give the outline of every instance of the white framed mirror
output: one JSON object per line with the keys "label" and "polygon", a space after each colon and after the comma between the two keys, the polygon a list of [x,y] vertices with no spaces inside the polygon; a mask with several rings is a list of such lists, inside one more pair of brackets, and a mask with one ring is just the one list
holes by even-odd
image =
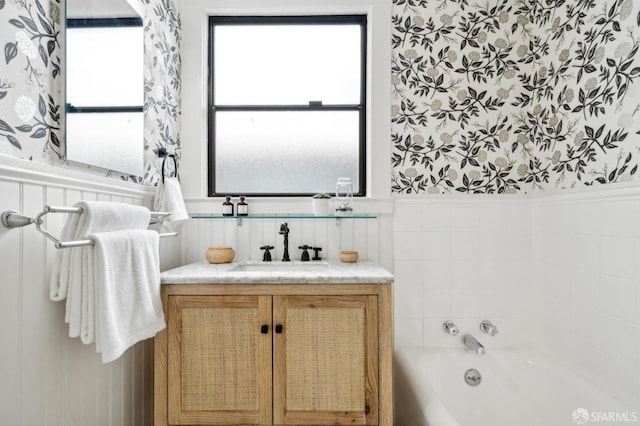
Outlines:
{"label": "white framed mirror", "polygon": [[143,114],[144,92],[144,54],[143,25],[141,14],[126,0],[68,0],[66,14],[66,77],[65,128],[66,158],[71,161],[91,165],[134,176],[142,176],[144,168],[144,119]]}

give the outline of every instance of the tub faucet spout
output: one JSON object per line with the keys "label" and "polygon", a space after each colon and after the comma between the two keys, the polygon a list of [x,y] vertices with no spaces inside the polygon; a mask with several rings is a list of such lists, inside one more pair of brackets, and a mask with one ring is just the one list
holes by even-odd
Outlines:
{"label": "tub faucet spout", "polygon": [[486,352],[484,347],[476,338],[471,335],[468,334],[463,337],[463,342],[465,346],[471,349],[477,353],[478,355],[482,355]]}

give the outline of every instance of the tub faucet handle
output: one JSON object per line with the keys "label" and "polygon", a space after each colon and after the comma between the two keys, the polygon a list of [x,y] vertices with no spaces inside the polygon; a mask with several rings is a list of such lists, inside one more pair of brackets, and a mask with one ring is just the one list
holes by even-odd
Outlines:
{"label": "tub faucet handle", "polygon": [[496,326],[492,324],[492,322],[488,320],[483,320],[480,325],[480,329],[485,333],[489,334],[490,336],[494,336],[498,334],[498,330]]}
{"label": "tub faucet handle", "polygon": [[447,320],[442,325],[443,329],[446,333],[454,336],[458,334],[459,333],[459,329],[458,328],[453,321]]}

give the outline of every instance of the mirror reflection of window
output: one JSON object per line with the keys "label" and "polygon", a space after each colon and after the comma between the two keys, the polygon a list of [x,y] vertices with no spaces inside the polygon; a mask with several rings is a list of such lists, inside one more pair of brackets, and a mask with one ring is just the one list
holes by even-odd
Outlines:
{"label": "mirror reflection of window", "polygon": [[[139,144],[143,137],[143,50],[143,30],[141,18],[108,18],[104,19],[68,19],[67,24],[67,106],[67,155],[74,160],[138,176],[142,174],[143,152]],[[97,157],[95,150],[98,146]]]}

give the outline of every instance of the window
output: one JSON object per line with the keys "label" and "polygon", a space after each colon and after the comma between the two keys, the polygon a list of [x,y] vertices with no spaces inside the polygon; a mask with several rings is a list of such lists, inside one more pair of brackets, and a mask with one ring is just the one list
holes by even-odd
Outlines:
{"label": "window", "polygon": [[[143,116],[144,86],[143,59],[144,53],[142,20],[138,18],[99,18],[95,19],[68,19],[66,35],[67,52],[66,63],[66,129],[67,155],[75,160],[141,176],[143,160],[143,150],[139,148],[143,137],[144,121]],[[95,147],[109,147],[100,149],[97,161],[93,150],[89,149],[89,143]],[[125,151],[132,155],[123,155]]]}
{"label": "window", "polygon": [[338,177],[350,177],[354,185],[354,195],[365,195],[365,123],[366,15],[336,16],[213,16],[209,18],[209,196],[246,194],[256,196],[283,195],[287,196],[308,195],[318,192],[334,192]]}

